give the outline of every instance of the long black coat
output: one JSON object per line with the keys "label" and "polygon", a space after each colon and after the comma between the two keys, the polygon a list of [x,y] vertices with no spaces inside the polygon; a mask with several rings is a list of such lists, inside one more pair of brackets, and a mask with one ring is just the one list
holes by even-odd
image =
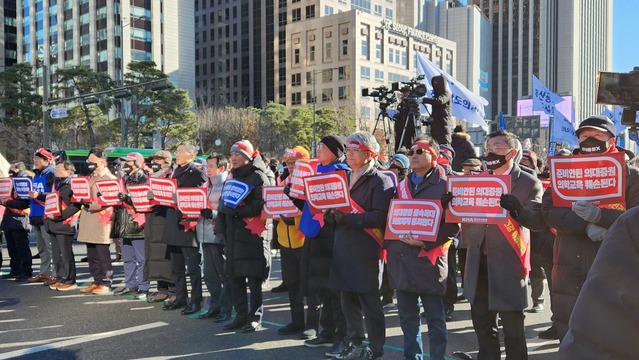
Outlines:
{"label": "long black coat", "polygon": [[452,134],[452,141],[451,145],[455,151],[455,157],[454,157],[451,165],[453,170],[457,172],[462,172],[463,170],[462,163],[469,159],[473,157],[477,157],[476,148],[475,150],[474,144],[470,141],[471,137],[469,134],[462,132],[456,132]]}
{"label": "long black coat", "polygon": [[51,234],[70,235],[74,235],[76,231],[75,226],[77,223],[77,218],[73,221],[67,221],[82,209],[75,207],[71,201],[71,191],[69,179],[64,181],[56,183],[56,188],[58,192],[60,201],[61,211],[61,216],[51,219],[45,218],[44,221],[45,230]]}
{"label": "long black coat", "polygon": [[383,233],[390,201],[395,191],[391,178],[379,173],[375,167],[360,177],[350,190],[351,199],[361,206],[365,212],[361,214],[344,214],[345,223],[336,225],[335,240],[329,282],[329,286],[344,291],[363,293],[370,293],[379,289],[380,259],[380,246],[375,239],[363,230],[370,228],[381,228]]}
{"label": "long black coat", "polygon": [[254,234],[248,229],[244,218],[259,217],[264,203],[262,196],[262,187],[270,182],[265,173],[266,167],[259,156],[248,164],[240,168],[231,170],[232,179],[254,186],[252,190],[245,198],[242,205],[238,205],[236,209],[225,206],[221,200],[218,210],[218,217],[214,228],[215,234],[222,234],[226,235],[225,246],[227,273],[232,277],[248,277],[263,280],[267,278],[269,270],[268,259],[270,257],[268,241],[263,236]]}
{"label": "long black coat", "polygon": [[[194,229],[186,231],[184,226],[179,222],[183,220],[177,209],[173,208],[167,208],[166,215],[163,242],[168,245],[184,247],[198,247],[198,243]],[[176,179],[177,184],[177,188],[193,188],[200,187],[209,180],[203,171],[196,167],[193,162],[191,162],[181,167],[177,167],[174,171],[172,177]]]}
{"label": "long black coat", "polygon": [[[388,270],[390,284],[393,289],[415,293],[441,296],[445,293],[448,270],[447,252],[442,256],[438,258],[435,265],[426,257],[418,257],[421,248],[414,247],[398,240],[388,240],[384,243],[388,253],[387,271]],[[413,199],[426,199],[439,200],[446,191],[446,176],[436,169],[430,176],[415,187],[409,174],[404,181],[409,181],[409,188]],[[440,246],[449,241],[459,232],[459,223],[446,223],[443,215],[435,244]]]}
{"label": "long black coat", "polygon": [[[120,237],[132,239],[142,239],[144,236],[144,225],[141,226],[135,222],[133,216],[123,205],[116,210],[116,218],[120,223],[119,230],[120,228]],[[135,185],[148,183],[148,178],[141,169],[126,177],[124,181],[125,185]],[[129,197],[127,204],[133,208],[133,205]]]}
{"label": "long black coat", "polygon": [[639,343],[636,338],[639,331],[639,288],[637,284],[637,275],[639,271],[639,208],[632,208],[619,217],[606,234],[574,307],[569,324],[569,330],[561,344],[559,352],[562,359],[572,360],[593,359],[636,359],[639,352]]}
{"label": "long black coat", "polygon": [[[578,296],[599,249],[601,243],[591,241],[586,232],[586,226],[589,224],[576,214],[569,208],[553,206],[552,191],[550,187],[544,195],[542,203],[542,211],[544,218],[548,225],[557,231],[554,248],[552,279],[552,286],[553,322],[559,333],[560,338],[564,336],[568,330],[568,322]],[[625,195],[627,209],[636,207],[639,203],[639,169],[630,166],[626,171],[626,191]],[[624,211],[614,209],[602,209],[600,222],[595,224],[608,229]]]}
{"label": "long black coat", "polygon": [[423,102],[431,105],[432,109],[431,118],[432,120],[430,132],[432,137],[440,144],[450,144],[452,141],[451,135],[453,130],[454,122],[452,118],[452,94],[447,82],[443,76],[434,76],[431,80],[434,92],[433,98],[424,98]]}

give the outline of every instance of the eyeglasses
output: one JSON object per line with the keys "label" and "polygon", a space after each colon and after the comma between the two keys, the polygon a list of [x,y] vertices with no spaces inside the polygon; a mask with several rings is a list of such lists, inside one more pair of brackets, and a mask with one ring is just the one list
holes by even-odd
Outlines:
{"label": "eyeglasses", "polygon": [[391,170],[395,169],[396,170],[400,170],[403,168],[397,165],[393,164],[394,165],[390,165],[388,169]]}
{"label": "eyeglasses", "polygon": [[488,152],[498,153],[502,153],[504,152],[512,149],[512,147],[499,145],[493,145],[492,147],[488,145],[486,145],[486,150],[490,151]]}
{"label": "eyeglasses", "polygon": [[415,154],[422,155],[420,154],[426,153],[430,153],[425,149],[419,148],[415,150],[409,150],[407,153],[408,156],[413,156]]}

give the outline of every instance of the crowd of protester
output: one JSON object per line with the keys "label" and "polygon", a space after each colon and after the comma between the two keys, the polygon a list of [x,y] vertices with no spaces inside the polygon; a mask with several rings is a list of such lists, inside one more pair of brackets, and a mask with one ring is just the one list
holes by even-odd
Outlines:
{"label": "crowd of protester", "polygon": [[[280,159],[266,160],[248,140],[236,141],[227,156],[213,152],[204,160],[196,159],[196,147],[188,142],[180,144],[174,154],[162,149],[147,159],[135,151],[119,159],[113,172],[103,149],[91,148],[87,160],[91,200],[76,200],[70,185],[76,169],[70,161],[58,161],[49,149],[36,150],[31,174],[23,162],[12,162],[9,177],[32,177],[33,189],[25,199],[13,194],[1,199],[2,227],[10,259],[9,272],[1,277],[19,282],[40,282],[56,291],[76,291],[98,295],[130,296],[163,303],[162,309],[223,323],[223,329],[247,333],[260,329],[264,315],[262,284],[269,279],[273,249],[279,249],[283,282],[280,288],[288,292],[290,323],[278,329],[280,336],[300,336],[307,347],[327,347],[326,356],[341,359],[382,359],[386,332],[384,308],[397,307],[407,359],[445,359],[449,336],[446,323],[455,319],[454,304],[465,297],[469,302],[480,359],[501,359],[499,327],[503,329],[506,358],[528,359],[524,312],[552,311],[552,326],[539,334],[540,339],[561,340],[564,359],[632,358],[637,346],[620,340],[605,342],[608,336],[600,325],[610,319],[620,323],[627,336],[637,332],[635,291],[617,299],[608,292],[623,291],[635,285],[620,276],[615,257],[636,263],[636,228],[631,228],[633,209],[639,202],[639,171],[628,164],[625,171],[625,204],[601,207],[579,200],[570,207],[553,206],[552,187],[543,188],[550,175],[543,161],[532,151],[524,150],[514,134],[501,130],[487,135],[484,158],[479,158],[463,126],[457,126],[449,144],[441,144],[425,134],[384,162],[378,153],[379,145],[373,135],[362,130],[344,137],[333,135],[322,138],[316,149],[317,173],[345,171],[350,199],[360,207],[357,211],[326,210],[319,217],[311,212],[307,201],[293,196],[291,179],[297,162],[311,162],[310,152],[300,145],[287,150]],[[518,231],[530,260],[530,267],[513,249],[506,233],[497,225],[445,222],[442,216],[435,241],[421,241],[410,232],[393,241],[381,238],[392,199],[438,199],[445,210],[454,197],[446,188],[450,175],[510,175],[511,192],[501,195],[499,205],[508,212],[509,225]],[[193,218],[187,218],[174,206],[153,204],[150,212],[139,212],[127,188],[148,183],[152,179],[175,179],[176,188],[205,188],[208,206]],[[566,156],[615,153],[625,150],[615,147],[615,125],[605,117],[589,117],[576,130],[581,145],[572,152],[557,153]],[[280,186],[299,211],[296,215],[262,220],[264,186]],[[125,186],[117,196],[122,205],[108,207],[95,200],[100,197],[97,181],[119,178]],[[87,260],[92,280],[79,286],[72,243],[86,243]],[[125,281],[114,288],[110,244],[120,238]],[[223,194],[230,181],[247,185],[247,192],[238,204],[229,203]],[[57,192],[61,212],[57,215],[45,215],[46,194]],[[40,263],[39,273],[34,276],[29,239],[30,231],[34,231]],[[428,326],[427,347],[422,344],[422,317]],[[604,281],[617,276],[624,289],[617,289]],[[589,317],[593,305],[608,316]],[[153,200],[159,195],[148,189],[146,199]],[[457,277],[459,268],[463,295],[459,295]],[[623,248],[613,248],[614,241],[624,241]],[[211,296],[204,302],[203,283]],[[550,296],[543,295],[547,280]]]}

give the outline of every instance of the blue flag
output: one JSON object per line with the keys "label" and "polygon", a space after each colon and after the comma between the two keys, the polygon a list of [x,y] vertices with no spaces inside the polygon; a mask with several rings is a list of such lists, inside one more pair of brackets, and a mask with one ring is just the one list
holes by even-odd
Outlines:
{"label": "blue flag", "polygon": [[566,144],[573,148],[579,144],[578,138],[576,134],[573,126],[567,118],[559,111],[555,111],[554,119],[552,123],[552,126],[550,138],[550,142]]}
{"label": "blue flag", "polygon": [[535,76],[533,74],[533,111],[543,111],[547,114],[553,116],[556,111],[555,105],[565,100],[551,91]]}
{"label": "blue flag", "polygon": [[503,114],[504,113],[500,111],[499,116],[499,130],[506,130],[507,128]]}

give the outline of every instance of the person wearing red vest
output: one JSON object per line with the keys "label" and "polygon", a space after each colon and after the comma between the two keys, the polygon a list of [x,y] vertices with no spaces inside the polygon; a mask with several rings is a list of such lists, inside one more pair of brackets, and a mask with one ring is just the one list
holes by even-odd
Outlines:
{"label": "person wearing red vest", "polygon": [[[464,280],[464,295],[471,304],[471,315],[479,346],[479,360],[498,360],[501,356],[497,318],[501,317],[503,326],[506,355],[508,359],[527,359],[527,348],[524,327],[524,309],[528,307],[527,285],[529,266],[529,229],[535,231],[543,229],[544,224],[540,212],[542,189],[541,182],[534,176],[522,170],[515,161],[517,137],[508,131],[500,130],[487,135],[486,151],[486,165],[490,174],[511,176],[511,194],[502,194],[499,205],[510,212],[507,226],[478,224],[462,224],[462,232],[468,243],[466,266]],[[448,193],[442,197],[442,205],[445,209],[453,196]],[[510,227],[514,228],[518,236],[513,237],[512,233],[505,229]]]}

